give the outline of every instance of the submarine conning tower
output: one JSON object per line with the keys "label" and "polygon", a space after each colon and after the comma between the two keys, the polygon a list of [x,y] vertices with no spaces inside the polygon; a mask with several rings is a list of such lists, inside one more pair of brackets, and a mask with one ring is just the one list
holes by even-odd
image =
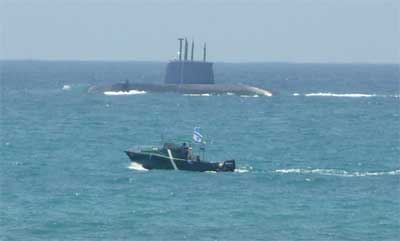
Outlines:
{"label": "submarine conning tower", "polygon": [[[188,42],[186,38],[178,38],[179,42],[179,46],[178,59],[170,61],[167,65],[166,70],[164,81],[165,84],[214,84],[213,63],[206,61],[206,44],[204,44],[203,51],[203,61],[194,61],[194,41],[192,41],[191,48],[191,56],[189,61],[188,58]],[[184,53],[182,57],[182,48],[184,48]],[[184,46],[182,45],[184,40]]]}

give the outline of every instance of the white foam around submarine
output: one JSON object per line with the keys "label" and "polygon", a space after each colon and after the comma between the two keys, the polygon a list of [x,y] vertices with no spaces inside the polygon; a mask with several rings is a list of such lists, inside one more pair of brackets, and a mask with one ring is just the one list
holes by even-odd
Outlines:
{"label": "white foam around submarine", "polygon": [[254,95],[240,95],[240,97],[247,98],[257,98],[260,96],[256,94]]}
{"label": "white foam around submarine", "polygon": [[211,96],[211,94],[207,93],[203,93],[205,94],[184,94],[184,96]]}
{"label": "white foam around submarine", "polygon": [[136,90],[131,90],[129,91],[105,91],[104,94],[107,95],[113,96],[122,95],[131,95],[144,94],[148,92],[144,91]]}

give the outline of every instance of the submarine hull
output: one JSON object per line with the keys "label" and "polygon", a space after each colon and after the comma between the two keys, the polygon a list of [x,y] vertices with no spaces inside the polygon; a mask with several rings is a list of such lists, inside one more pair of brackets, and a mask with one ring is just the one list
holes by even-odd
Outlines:
{"label": "submarine hull", "polygon": [[[186,38],[178,38],[179,42],[179,60],[172,60],[167,63],[163,84],[139,83],[130,83],[128,80],[124,83],[117,83],[112,85],[94,86],[90,87],[89,92],[101,92],[112,91],[121,92],[119,91],[127,92],[133,90],[151,92],[171,92],[187,94],[225,94],[229,93],[233,94],[251,96],[257,95],[264,96],[272,96],[272,93],[268,90],[248,85],[234,84],[215,84],[213,67],[213,63],[206,60],[206,45],[204,42],[203,55],[203,61],[194,61],[194,42],[192,41],[192,52],[191,60],[188,60],[188,43]],[[185,44],[184,51],[184,59],[182,59],[182,47],[183,39]]]}
{"label": "submarine hull", "polygon": [[221,172],[233,172],[235,168],[235,161],[231,160],[215,163],[211,162],[197,161],[187,160],[179,158],[172,158],[172,161],[168,156],[160,155],[153,154],[144,152],[138,152],[129,150],[125,152],[128,156],[132,162],[138,163],[148,170],[154,169],[175,170],[195,171],[200,172],[210,171]]}
{"label": "submarine hull", "polygon": [[219,84],[159,84],[137,83],[118,83],[113,85],[93,86],[89,88],[89,92],[124,91],[136,90],[140,91],[153,92],[170,92],[186,94],[223,94],[230,93],[240,95],[251,95],[272,96],[272,93],[270,91],[256,87],[245,85]]}

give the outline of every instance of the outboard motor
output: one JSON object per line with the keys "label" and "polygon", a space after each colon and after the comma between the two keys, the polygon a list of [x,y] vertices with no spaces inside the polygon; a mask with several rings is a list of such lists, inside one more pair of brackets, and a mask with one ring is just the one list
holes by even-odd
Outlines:
{"label": "outboard motor", "polygon": [[233,172],[235,169],[235,160],[226,160],[228,161],[224,161],[224,162],[219,164],[217,171],[222,171],[229,172],[227,171]]}

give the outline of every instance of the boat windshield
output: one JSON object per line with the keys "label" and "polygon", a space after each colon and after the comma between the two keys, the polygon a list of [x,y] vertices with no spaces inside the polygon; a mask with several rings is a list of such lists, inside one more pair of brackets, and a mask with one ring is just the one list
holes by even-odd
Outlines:
{"label": "boat windshield", "polygon": [[150,145],[139,145],[132,147],[131,150],[138,151],[158,151],[160,148],[156,146]]}
{"label": "boat windshield", "polygon": [[164,144],[163,147],[165,149],[180,149],[181,147],[181,146],[174,143],[168,142]]}

